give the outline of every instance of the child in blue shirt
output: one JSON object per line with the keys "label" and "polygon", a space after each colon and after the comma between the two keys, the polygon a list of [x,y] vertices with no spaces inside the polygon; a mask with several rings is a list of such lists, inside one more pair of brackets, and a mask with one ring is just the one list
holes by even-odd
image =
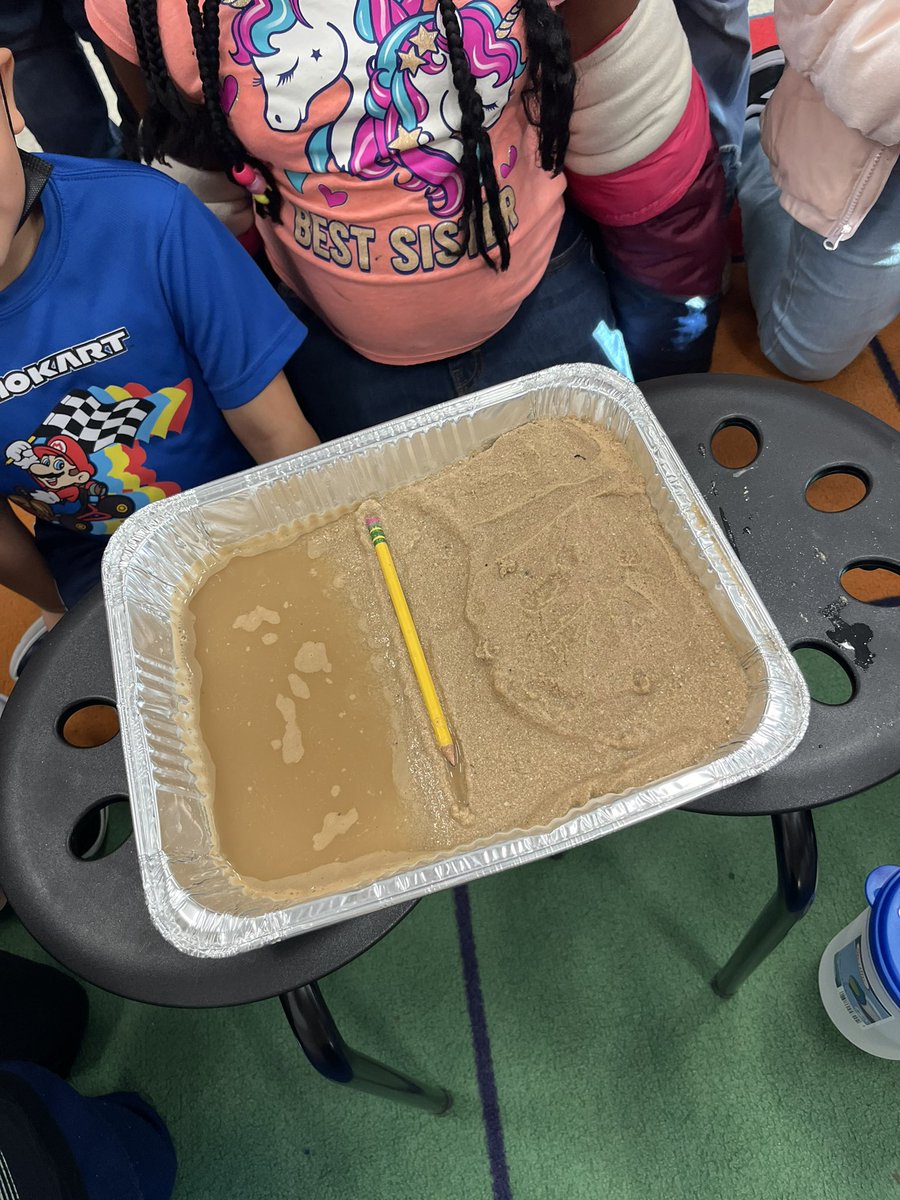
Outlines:
{"label": "child in blue shirt", "polygon": [[[135,510],[157,499],[310,446],[318,440],[298,406],[281,369],[305,338],[305,330],[282,302],[245,251],[187,190],[152,169],[131,165],[19,153],[13,136],[24,127],[12,95],[12,56],[0,48],[0,74],[5,112],[0,112],[0,582],[39,605],[49,626],[99,581],[100,558],[111,533]],[[34,538],[16,517],[9,502],[36,517]]]}

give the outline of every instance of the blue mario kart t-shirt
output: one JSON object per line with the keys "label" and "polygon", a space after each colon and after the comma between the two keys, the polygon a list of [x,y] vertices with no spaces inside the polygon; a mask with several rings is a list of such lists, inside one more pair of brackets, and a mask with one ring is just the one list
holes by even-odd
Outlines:
{"label": "blue mario kart t-shirt", "polygon": [[150,168],[50,157],[54,170],[41,198],[45,226],[36,253],[23,275],[0,293],[0,492],[41,520],[80,534],[107,536],[140,506],[253,465],[251,458],[231,432],[221,412],[248,403],[268,385],[303,341],[305,332],[240,245],[188,191]]}

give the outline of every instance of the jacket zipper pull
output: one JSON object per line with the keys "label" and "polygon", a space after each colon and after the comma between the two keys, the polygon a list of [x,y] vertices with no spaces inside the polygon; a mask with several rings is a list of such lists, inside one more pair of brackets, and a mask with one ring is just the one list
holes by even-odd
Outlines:
{"label": "jacket zipper pull", "polygon": [[838,248],[839,244],[848,238],[852,230],[852,226],[846,222],[833,229],[824,242],[824,248],[829,251],[834,251]]}

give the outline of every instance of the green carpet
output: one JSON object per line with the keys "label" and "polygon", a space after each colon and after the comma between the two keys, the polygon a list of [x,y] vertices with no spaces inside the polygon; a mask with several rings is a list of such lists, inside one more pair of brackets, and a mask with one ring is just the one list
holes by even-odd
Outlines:
{"label": "green carpet", "polygon": [[[325,1083],[307,1067],[275,1002],[212,1012],[154,1010],[91,990],[92,1022],[73,1082],[85,1093],[138,1089],[164,1114],[180,1157],[178,1200],[492,1200],[595,1200],[844,1200],[900,1197],[900,1142],[891,1089],[898,1070],[853,1048],[833,1030],[819,1002],[815,973],[824,944],[863,906],[862,883],[870,867],[897,859],[900,830],[897,781],[819,813],[820,894],[811,914],[731,1002],[717,1000],[707,983],[772,888],[774,867],[768,821],[672,813],[565,856],[477,883],[468,892],[496,1089],[489,1154],[466,995],[454,896],[448,892],[425,901],[384,943],[325,983],[324,991],[347,1039],[368,1052],[452,1089],[456,1106],[439,1120]],[[22,953],[41,955],[13,917],[0,917],[0,946]]]}

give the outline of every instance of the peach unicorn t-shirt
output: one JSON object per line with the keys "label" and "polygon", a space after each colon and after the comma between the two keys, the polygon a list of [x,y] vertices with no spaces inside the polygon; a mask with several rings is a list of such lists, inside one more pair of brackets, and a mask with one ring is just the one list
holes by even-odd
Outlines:
{"label": "peach unicorn t-shirt", "polygon": [[[538,283],[547,266],[562,216],[564,180],[551,178],[537,163],[537,134],[528,123],[520,95],[528,80],[521,0],[457,0],[464,41],[489,125],[505,220],[510,231],[511,265],[506,273],[491,271],[471,244],[460,258],[455,253],[462,199],[458,104],[435,0],[221,0],[220,74],[223,105],[238,136],[253,155],[272,165],[284,201],[281,224],[258,222],[271,261],[280,278],[345,340],[366,357],[393,365],[430,361],[465,352],[501,330]],[[189,98],[199,102],[201,92],[185,0],[157,0],[163,48],[172,78]],[[86,0],[93,29],[113,51],[133,62],[137,57],[124,0]]]}

